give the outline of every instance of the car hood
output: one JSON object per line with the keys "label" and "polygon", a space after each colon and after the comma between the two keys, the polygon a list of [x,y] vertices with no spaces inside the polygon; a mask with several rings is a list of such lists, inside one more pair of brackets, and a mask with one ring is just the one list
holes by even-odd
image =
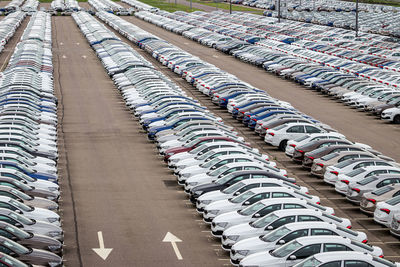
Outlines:
{"label": "car hood", "polygon": [[240,263],[242,266],[271,266],[276,267],[285,266],[284,259],[285,258],[278,258],[274,257],[268,252],[259,252],[248,256],[243,259]]}

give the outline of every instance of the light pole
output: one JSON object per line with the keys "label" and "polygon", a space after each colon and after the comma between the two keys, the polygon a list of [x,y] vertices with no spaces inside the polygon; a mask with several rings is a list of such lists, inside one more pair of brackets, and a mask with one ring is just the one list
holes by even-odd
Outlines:
{"label": "light pole", "polygon": [[281,4],[280,0],[278,0],[278,23],[282,22],[281,21]]}
{"label": "light pole", "polygon": [[232,14],[232,0],[230,0],[230,6],[229,13]]}
{"label": "light pole", "polygon": [[356,0],[356,22],[355,29],[356,33],[355,31],[355,36],[358,37],[358,26],[359,28],[358,23],[358,12],[359,14],[358,10],[358,6],[359,2],[360,1]]}
{"label": "light pole", "polygon": [[192,0],[190,0],[190,10],[192,10]]}

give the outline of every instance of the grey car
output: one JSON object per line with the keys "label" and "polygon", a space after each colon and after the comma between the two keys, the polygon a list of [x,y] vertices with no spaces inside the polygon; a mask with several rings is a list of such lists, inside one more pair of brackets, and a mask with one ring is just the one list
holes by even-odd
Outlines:
{"label": "grey car", "polygon": [[400,183],[400,174],[385,174],[381,175],[371,176],[360,181],[349,184],[348,190],[346,194],[346,199],[354,203],[359,204],[361,200],[363,195],[370,192],[388,185],[396,184]]}
{"label": "grey car", "polygon": [[360,204],[360,210],[365,213],[372,215],[376,209],[376,205],[378,202],[385,201],[389,199],[400,195],[400,184],[396,184],[392,185],[389,185],[368,193],[366,193],[362,196]]}
{"label": "grey car", "polygon": [[46,236],[27,232],[22,229],[18,228],[15,226],[3,221],[0,221],[0,235],[17,242],[22,245],[27,247],[48,250],[54,253],[60,253],[62,249],[62,243],[56,239]]}
{"label": "grey car", "polygon": [[36,265],[56,267],[58,266],[62,266],[62,258],[54,253],[48,251],[37,249],[28,248],[22,245],[17,243],[14,241],[0,235],[0,250],[13,257],[17,258],[21,261],[27,263]]}
{"label": "grey car", "polygon": [[0,196],[6,196],[24,203],[24,204],[35,207],[49,209],[47,210],[57,211],[59,207],[57,203],[51,200],[44,198],[40,197],[36,197],[28,195],[14,188],[8,186],[4,186],[0,184]]}
{"label": "grey car", "polygon": [[31,196],[40,197],[42,197],[56,202],[59,197],[59,191],[55,190],[56,191],[51,191],[44,189],[33,187],[27,184],[27,182],[23,180],[19,180],[9,177],[0,176],[0,185],[4,186],[8,186],[19,190]]}
{"label": "grey car", "polygon": [[20,267],[29,267],[32,265],[28,265],[6,254],[0,252],[0,265],[3,266]]}

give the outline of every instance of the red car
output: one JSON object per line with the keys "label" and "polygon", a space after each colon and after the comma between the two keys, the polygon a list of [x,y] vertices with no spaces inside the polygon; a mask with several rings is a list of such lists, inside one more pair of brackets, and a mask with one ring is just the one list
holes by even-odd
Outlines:
{"label": "red car", "polygon": [[245,145],[249,146],[249,144],[241,142],[241,141],[226,137],[220,136],[207,136],[209,137],[204,137],[198,138],[197,142],[193,145],[189,147],[184,146],[172,148],[165,151],[164,160],[165,161],[167,162],[169,158],[173,155],[184,152],[187,152],[206,143],[212,142],[225,141],[241,143]]}

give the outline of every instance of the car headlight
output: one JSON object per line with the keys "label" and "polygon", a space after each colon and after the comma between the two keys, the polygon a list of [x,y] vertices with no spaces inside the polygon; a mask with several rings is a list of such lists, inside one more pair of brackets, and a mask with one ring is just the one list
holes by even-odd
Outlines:
{"label": "car headlight", "polygon": [[47,234],[51,237],[53,237],[57,236],[62,235],[62,232],[60,231],[52,231]]}
{"label": "car headlight", "polygon": [[48,187],[49,191],[57,191],[60,189],[57,187],[49,187],[49,189]]}
{"label": "car headlight", "polygon": [[391,112],[383,112],[382,116],[383,115],[391,115],[393,113]]}
{"label": "car headlight", "polygon": [[54,267],[60,266],[62,263],[63,262],[49,262],[49,266]]}
{"label": "car headlight", "polygon": [[210,214],[214,214],[215,215],[219,213],[219,210],[209,210],[208,213]]}
{"label": "car headlight", "polygon": [[165,155],[171,156],[175,154],[171,152],[170,152]]}
{"label": "car headlight", "polygon": [[185,177],[185,178],[190,176],[190,173],[185,173],[180,176],[184,177]]}
{"label": "car headlight", "polygon": [[190,186],[195,186],[199,183],[197,182],[191,182],[187,184]]}
{"label": "car headlight", "polygon": [[222,222],[220,223],[216,223],[216,226],[223,228],[225,228],[228,224],[228,222]]}
{"label": "car headlight", "polygon": [[[202,204],[207,205],[211,203],[211,200],[203,200],[199,202]],[[202,191],[198,192],[195,193],[201,195]]]}
{"label": "car headlight", "polygon": [[47,218],[47,220],[51,223],[58,221],[58,218]]}
{"label": "car headlight", "polygon": [[227,238],[233,240],[234,241],[238,240],[239,236],[240,235],[234,235],[230,236],[227,236]]}
{"label": "car headlight", "polygon": [[249,250],[237,250],[236,253],[241,255],[246,256],[249,254]]}

